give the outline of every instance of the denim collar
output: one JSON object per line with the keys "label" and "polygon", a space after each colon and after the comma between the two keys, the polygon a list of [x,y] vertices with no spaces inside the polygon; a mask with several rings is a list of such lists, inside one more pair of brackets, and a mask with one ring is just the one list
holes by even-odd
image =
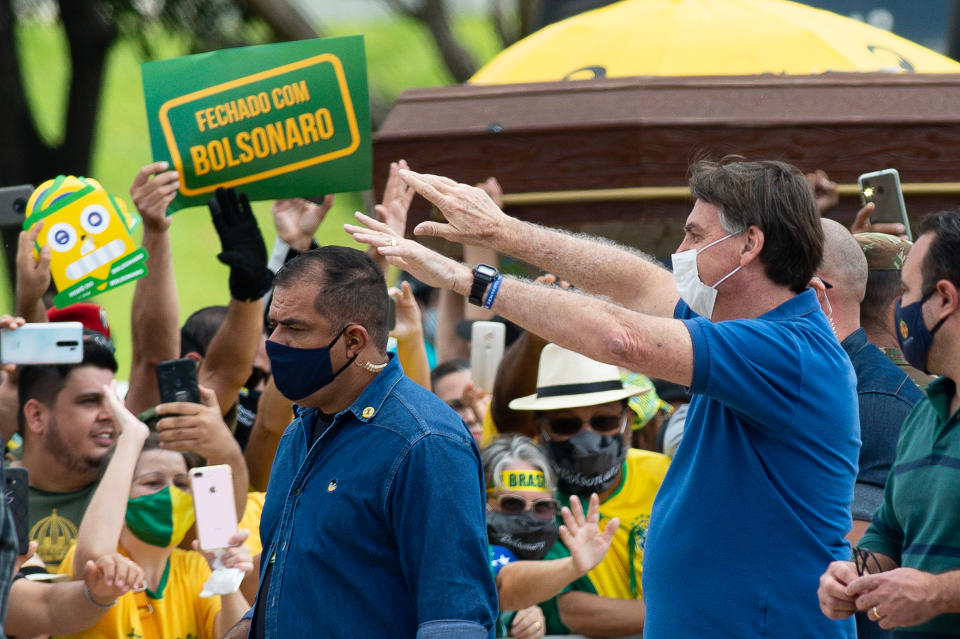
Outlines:
{"label": "denim collar", "polygon": [[[352,413],[357,420],[365,423],[378,414],[383,403],[404,374],[396,353],[387,353],[388,364],[382,371],[375,376],[369,385],[365,388],[352,405],[336,415],[338,416],[346,412]],[[293,408],[296,415],[304,421],[312,420],[318,409],[305,407],[294,404]]]}
{"label": "denim collar", "polygon": [[861,327],[854,331],[841,341],[841,345],[847,353],[851,357],[867,346],[868,342],[865,331],[862,327]]}

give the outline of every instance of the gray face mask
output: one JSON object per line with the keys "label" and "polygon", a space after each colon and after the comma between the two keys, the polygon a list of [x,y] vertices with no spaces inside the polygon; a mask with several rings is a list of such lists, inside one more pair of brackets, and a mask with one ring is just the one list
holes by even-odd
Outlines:
{"label": "gray face mask", "polygon": [[548,452],[557,474],[560,487],[568,493],[587,498],[594,492],[599,493],[610,487],[617,479],[627,453],[622,434],[604,435],[582,429],[567,440],[560,442],[549,440],[544,432]]}
{"label": "gray face mask", "polygon": [[729,234],[712,242],[700,249],[691,249],[672,254],[672,264],[677,290],[681,298],[690,308],[693,312],[708,319],[712,318],[717,292],[716,288],[743,267],[739,265],[713,285],[709,287],[701,281],[698,271],[697,256],[708,248],[733,236]]}

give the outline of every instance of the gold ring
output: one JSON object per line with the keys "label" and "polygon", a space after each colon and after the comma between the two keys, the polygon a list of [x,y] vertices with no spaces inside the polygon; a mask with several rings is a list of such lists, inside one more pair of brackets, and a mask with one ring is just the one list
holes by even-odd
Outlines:
{"label": "gold ring", "polygon": [[542,625],[541,622],[537,621],[535,623],[535,629],[539,631],[540,630],[542,629]]}
{"label": "gold ring", "polygon": [[877,606],[875,604],[872,609],[875,619],[875,620],[879,620],[882,616],[879,614]]}
{"label": "gold ring", "polygon": [[392,247],[396,247],[398,243],[397,244],[397,239],[394,237],[392,237],[391,240],[391,245]]}

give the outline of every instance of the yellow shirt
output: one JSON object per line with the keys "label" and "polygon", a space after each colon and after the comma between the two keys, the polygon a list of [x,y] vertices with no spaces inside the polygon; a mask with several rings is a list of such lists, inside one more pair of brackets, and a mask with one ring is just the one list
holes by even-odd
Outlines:
{"label": "yellow shirt", "polygon": [[[621,483],[617,490],[600,505],[600,527],[605,528],[607,522],[614,517],[619,517],[620,524],[604,560],[586,575],[596,594],[607,597],[625,599],[642,598],[641,581],[643,550],[652,504],[669,465],[670,459],[662,454],[631,448],[624,463]],[[552,551],[547,559],[570,555],[568,551],[558,542],[562,553],[555,555]],[[582,579],[572,585],[574,590],[583,590]],[[570,499],[565,495],[559,494],[561,503],[568,504]]]}
{"label": "yellow shirt", "polygon": [[484,448],[494,439],[500,434],[498,428],[493,420],[492,413],[488,405],[488,409],[482,422],[483,429],[481,437],[480,447]]}
{"label": "yellow shirt", "polygon": [[250,532],[245,544],[254,557],[262,551],[262,544],[259,532],[260,519],[265,500],[265,492],[249,492],[247,495],[247,503],[242,517],[238,525],[239,529],[244,529]]}
{"label": "yellow shirt", "polygon": [[[199,594],[203,585],[210,575],[210,569],[205,559],[198,553],[174,548],[156,597],[146,592],[129,592],[120,597],[114,607],[109,610],[94,627],[80,633],[63,636],[81,639],[185,639],[189,637],[197,639],[220,639],[214,636],[214,621],[221,607],[220,597],[199,598]],[[75,546],[68,551],[61,565],[60,573],[72,574]]]}

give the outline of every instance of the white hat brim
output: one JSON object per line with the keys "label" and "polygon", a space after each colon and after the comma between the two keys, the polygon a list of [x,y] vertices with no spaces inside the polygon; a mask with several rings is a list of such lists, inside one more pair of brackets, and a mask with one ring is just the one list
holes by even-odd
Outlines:
{"label": "white hat brim", "polygon": [[556,410],[597,405],[628,398],[645,393],[651,390],[653,386],[640,387],[626,384],[622,389],[581,394],[563,395],[548,397],[539,397],[535,394],[517,398],[511,401],[508,405],[510,409],[531,411],[538,410]]}

